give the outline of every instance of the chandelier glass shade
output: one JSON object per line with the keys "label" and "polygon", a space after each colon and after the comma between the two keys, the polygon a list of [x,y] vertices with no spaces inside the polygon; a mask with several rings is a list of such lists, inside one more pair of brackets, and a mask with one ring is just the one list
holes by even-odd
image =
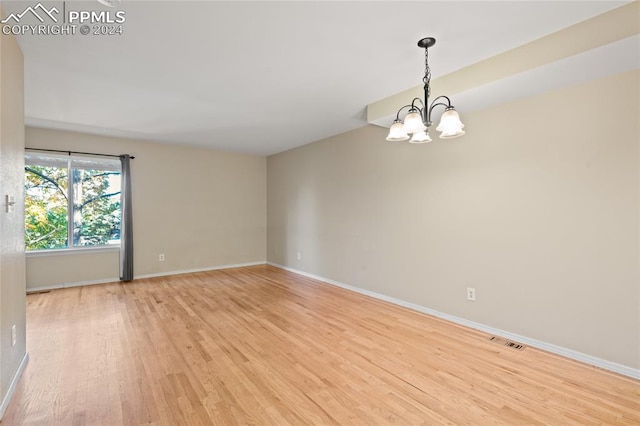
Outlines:
{"label": "chandelier glass shade", "polygon": [[[440,133],[439,138],[444,139],[456,138],[465,134],[464,125],[448,96],[438,96],[429,105],[431,74],[428,59],[428,48],[435,44],[435,39],[428,37],[420,40],[417,45],[425,50],[425,74],[423,78],[424,88],[424,99],[414,98],[411,104],[406,105],[399,109],[386,139],[388,141],[407,141],[418,144],[432,141],[428,131],[432,125],[432,113],[435,107],[441,106],[445,109],[440,118],[440,122],[436,128]],[[402,120],[401,115],[405,109],[409,109]]]}

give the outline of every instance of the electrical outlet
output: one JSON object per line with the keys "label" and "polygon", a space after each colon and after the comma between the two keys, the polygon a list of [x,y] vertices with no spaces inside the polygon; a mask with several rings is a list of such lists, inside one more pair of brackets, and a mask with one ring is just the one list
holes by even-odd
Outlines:
{"label": "electrical outlet", "polygon": [[11,328],[11,346],[15,346],[16,342],[17,342],[17,335],[16,326],[14,323]]}
{"label": "electrical outlet", "polygon": [[299,252],[297,252],[297,260],[301,260],[301,253]]}
{"label": "electrical outlet", "polygon": [[466,289],[467,293],[467,300],[472,301],[476,301],[476,289],[474,288],[468,288]]}
{"label": "electrical outlet", "polygon": [[165,261],[165,255],[166,254],[162,253],[160,255],[159,253],[158,260],[161,262]]}

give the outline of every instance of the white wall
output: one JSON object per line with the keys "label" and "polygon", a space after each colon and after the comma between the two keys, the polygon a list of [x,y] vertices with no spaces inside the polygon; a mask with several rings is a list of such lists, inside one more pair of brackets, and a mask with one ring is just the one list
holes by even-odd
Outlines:
{"label": "white wall", "polygon": [[[24,205],[23,201],[24,185],[24,101],[23,78],[23,56],[13,36],[0,35],[0,224],[0,400],[0,418],[3,414],[11,394],[11,387],[15,385],[21,367],[26,360],[26,314],[24,256]],[[6,195],[14,196],[16,202],[11,213],[6,210]],[[12,345],[11,328],[15,325],[17,333],[16,345]]]}
{"label": "white wall", "polygon": [[[475,322],[559,346],[631,368],[640,369],[639,213],[639,71],[631,72],[465,115],[466,137],[419,146],[384,141],[387,129],[370,126],[268,157],[268,261],[276,263]],[[466,301],[465,287],[476,287],[477,302]]]}
{"label": "white wall", "polygon": [[[131,161],[134,228],[134,276],[211,268],[217,266],[265,261],[266,233],[266,159],[263,157],[182,146],[98,136],[86,134],[36,128],[26,128],[26,147],[83,151],[110,154],[129,154],[136,157]],[[90,282],[118,278],[118,252],[102,253],[87,253],[39,257],[27,257],[27,289],[83,282]],[[165,253],[165,262],[158,262],[159,253]]]}

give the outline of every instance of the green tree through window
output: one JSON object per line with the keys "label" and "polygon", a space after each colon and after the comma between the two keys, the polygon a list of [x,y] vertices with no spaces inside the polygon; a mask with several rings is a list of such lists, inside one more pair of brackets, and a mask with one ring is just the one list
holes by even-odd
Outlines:
{"label": "green tree through window", "polygon": [[120,160],[88,157],[75,157],[33,153],[28,153],[25,158],[25,242],[27,250],[36,250],[119,244],[120,232]]}

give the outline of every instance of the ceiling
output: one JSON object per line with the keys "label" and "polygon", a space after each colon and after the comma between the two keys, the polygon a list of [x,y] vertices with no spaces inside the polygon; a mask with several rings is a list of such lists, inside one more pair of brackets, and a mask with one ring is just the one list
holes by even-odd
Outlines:
{"label": "ceiling", "polygon": [[[622,5],[629,1],[473,1],[383,2],[305,1],[291,2],[145,1],[109,0],[116,4],[112,9],[96,1],[72,2],[41,2],[46,5],[56,4],[65,10],[126,11],[122,35],[18,35],[25,59],[25,112],[28,125],[212,148],[267,156],[366,125],[365,106],[421,83],[425,58],[415,42],[424,36],[435,36],[437,43],[430,51],[430,64],[434,79],[532,41]],[[37,1],[1,2],[5,15],[20,12]],[[485,89],[479,96],[489,98]]]}

